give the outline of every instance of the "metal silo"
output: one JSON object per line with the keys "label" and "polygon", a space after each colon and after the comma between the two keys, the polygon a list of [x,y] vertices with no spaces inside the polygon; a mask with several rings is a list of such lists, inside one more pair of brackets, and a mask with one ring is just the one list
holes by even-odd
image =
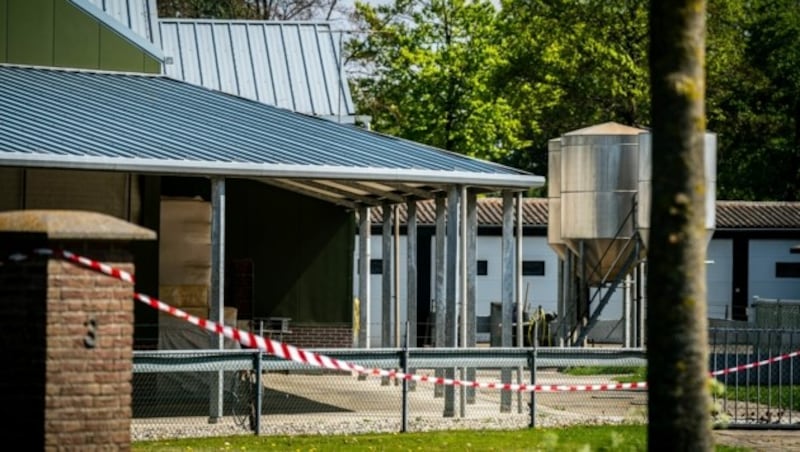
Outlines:
{"label": "metal silo", "polygon": [[[639,136],[639,145],[640,149],[639,158],[639,205],[637,221],[643,244],[647,247],[649,238],[651,205],[652,162],[651,134],[648,132]],[[707,244],[709,243],[715,229],[716,187],[717,179],[716,172],[717,137],[716,133],[706,132],[704,138],[704,177],[706,185],[706,207],[705,226],[707,234]]]}
{"label": "metal silo", "polygon": [[560,154],[561,148],[561,138],[554,138],[548,142],[548,219],[548,243],[561,259],[565,259],[566,245],[562,237],[561,224],[561,158]]}
{"label": "metal silo", "polygon": [[595,285],[617,277],[626,259],[622,258],[623,254],[634,252],[629,243],[635,231],[634,199],[639,188],[639,135],[647,130],[610,122],[566,133],[561,138],[560,154],[561,166],[561,235],[566,245],[583,260],[586,271],[584,276],[588,285]]}

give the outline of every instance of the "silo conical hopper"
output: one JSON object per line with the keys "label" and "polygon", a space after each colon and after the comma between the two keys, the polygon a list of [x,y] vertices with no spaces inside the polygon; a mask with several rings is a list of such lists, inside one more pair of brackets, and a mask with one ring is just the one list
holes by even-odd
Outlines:
{"label": "silo conical hopper", "polygon": [[[639,204],[637,220],[638,226],[644,245],[648,246],[650,227],[650,215],[652,203],[651,199],[652,193],[651,189],[652,177],[652,158],[651,135],[649,132],[640,135],[639,170]],[[704,173],[706,188],[706,214],[705,219],[706,239],[706,246],[710,243],[715,227],[716,205],[716,190],[717,176],[716,163],[717,135],[707,131],[704,136]]]}
{"label": "silo conical hopper", "polygon": [[566,255],[566,244],[562,238],[561,223],[561,160],[560,156],[561,144],[561,138],[555,138],[548,141],[548,218],[548,244],[558,255],[563,260]]}
{"label": "silo conical hopper", "polygon": [[632,209],[639,183],[639,135],[647,130],[610,122],[566,133],[561,138],[560,154],[561,166],[561,234],[565,243],[571,250],[584,259],[587,283],[593,285],[616,278],[626,260],[622,254],[633,252],[634,248],[629,242],[634,233],[635,214]]}

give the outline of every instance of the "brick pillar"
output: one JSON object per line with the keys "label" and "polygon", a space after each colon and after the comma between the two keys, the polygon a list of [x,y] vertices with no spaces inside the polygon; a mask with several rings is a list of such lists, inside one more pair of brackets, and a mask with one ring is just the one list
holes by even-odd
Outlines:
{"label": "brick pillar", "polygon": [[[56,257],[35,256],[32,252],[35,248],[64,249],[134,274],[133,258],[127,248],[130,240],[150,240],[156,233],[115,218],[95,213],[67,211],[16,211],[0,213],[0,354],[8,365],[0,366],[0,393],[7,411],[4,440],[11,444],[23,444],[30,450],[130,450],[131,398],[133,327],[133,285]],[[7,259],[13,253],[26,253],[28,258],[17,263]]]}

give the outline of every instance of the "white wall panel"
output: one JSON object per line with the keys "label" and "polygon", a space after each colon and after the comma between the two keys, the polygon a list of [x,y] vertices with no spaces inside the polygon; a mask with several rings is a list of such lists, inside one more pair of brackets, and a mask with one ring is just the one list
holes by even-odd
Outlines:
{"label": "white wall panel", "polygon": [[800,278],[776,278],[776,262],[800,262],[800,254],[790,254],[790,247],[798,244],[796,240],[764,240],[749,240],[749,265],[748,302],[752,304],[753,296],[772,299],[776,298],[800,300]]}

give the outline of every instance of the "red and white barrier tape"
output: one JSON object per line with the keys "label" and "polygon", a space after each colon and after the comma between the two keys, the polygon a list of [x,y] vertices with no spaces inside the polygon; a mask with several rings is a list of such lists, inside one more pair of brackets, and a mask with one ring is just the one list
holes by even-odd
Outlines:
{"label": "red and white barrier tape", "polygon": [[711,372],[711,376],[717,376],[730,374],[745,370],[751,369],[800,356],[800,350],[789,353],[769,358],[765,360],[732,367],[730,368],[719,370]]}
{"label": "red and white barrier tape", "polygon": [[[396,379],[484,389],[497,389],[518,392],[564,392],[587,391],[628,390],[647,389],[647,382],[582,385],[537,385],[471,381],[428,376],[375,368],[369,369],[362,366],[308,351],[245,331],[192,315],[149,296],[134,292],[134,298],[154,308],[214,333],[235,341],[248,348],[256,348],[283,359],[318,367]],[[53,250],[41,248],[33,251],[35,255],[55,256],[129,283],[134,283],[134,276],[130,273],[64,250]],[[800,350],[771,358],[765,360],[711,372],[711,376],[725,375],[757,367],[800,356]],[[9,256],[9,260],[18,262],[29,258],[24,254],[14,254]]]}

